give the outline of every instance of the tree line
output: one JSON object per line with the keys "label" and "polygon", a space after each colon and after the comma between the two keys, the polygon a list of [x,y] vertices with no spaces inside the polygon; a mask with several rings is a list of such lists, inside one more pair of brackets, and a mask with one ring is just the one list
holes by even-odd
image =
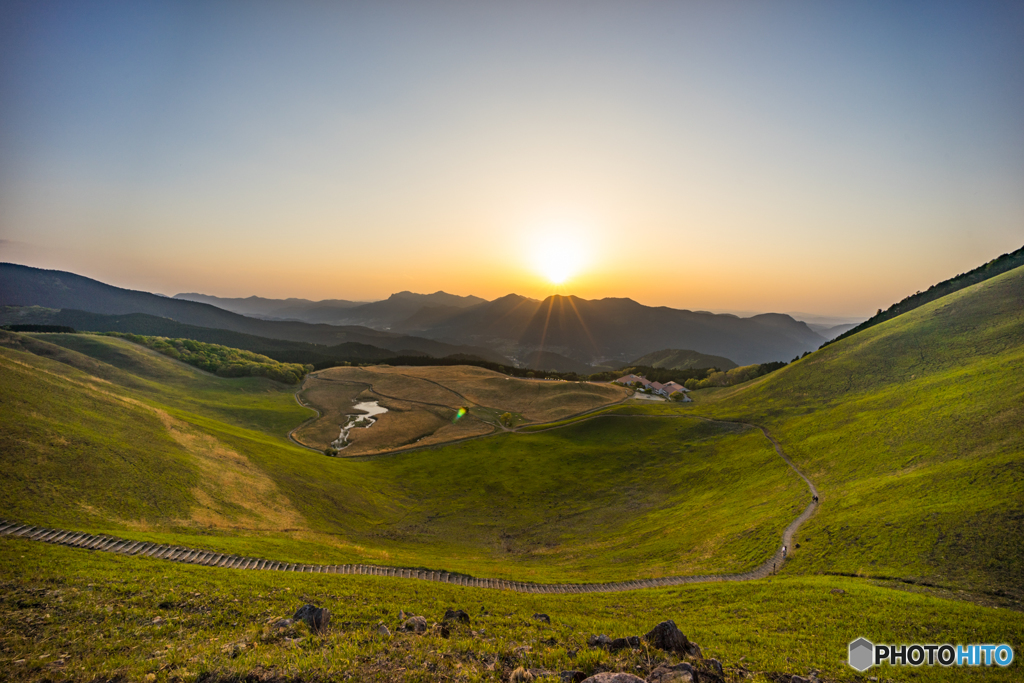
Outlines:
{"label": "tree line", "polygon": [[283,363],[259,354],[239,349],[187,339],[146,336],[127,333],[109,332],[103,335],[117,337],[145,346],[165,355],[221,377],[263,377],[286,384],[298,384],[308,372],[313,371],[313,366],[295,363]]}

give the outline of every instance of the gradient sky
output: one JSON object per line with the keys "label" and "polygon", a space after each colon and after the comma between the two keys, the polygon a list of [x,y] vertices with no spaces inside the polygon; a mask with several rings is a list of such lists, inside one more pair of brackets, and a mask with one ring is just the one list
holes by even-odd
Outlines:
{"label": "gradient sky", "polygon": [[[1024,2],[363,2],[4,2],[0,7],[0,260],[69,270],[117,285],[171,294],[190,291],[226,296],[377,299],[403,289],[480,295],[572,293],[588,298],[627,296],[646,304],[719,311],[798,311],[834,315],[864,315],[1024,244]],[[568,251],[581,271],[556,287],[535,271],[536,256]]]}

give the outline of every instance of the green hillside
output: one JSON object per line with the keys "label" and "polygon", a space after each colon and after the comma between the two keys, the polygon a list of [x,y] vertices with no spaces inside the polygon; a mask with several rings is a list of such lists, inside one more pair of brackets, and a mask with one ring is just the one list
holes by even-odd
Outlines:
{"label": "green hillside", "polygon": [[1023,596],[1020,577],[1024,575],[1024,305],[1024,268],[1017,268],[835,343],[775,373],[742,387],[695,393],[696,412],[753,421],[767,427],[821,491],[822,508],[801,533],[791,570],[803,572],[830,572],[899,577]]}
{"label": "green hillside", "polygon": [[628,365],[641,366],[648,366],[657,368],[678,369],[717,368],[723,371],[729,370],[737,367],[737,363],[725,357],[705,354],[693,350],[675,349],[667,349],[646,354]]}

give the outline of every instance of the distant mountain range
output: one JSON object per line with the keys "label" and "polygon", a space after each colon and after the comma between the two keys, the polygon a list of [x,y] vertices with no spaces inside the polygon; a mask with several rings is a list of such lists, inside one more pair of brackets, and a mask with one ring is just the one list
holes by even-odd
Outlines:
{"label": "distant mountain range", "polygon": [[71,309],[108,315],[121,315],[140,313],[166,318],[189,325],[243,333],[260,337],[332,346],[348,343],[364,344],[391,351],[393,355],[427,355],[437,357],[459,354],[474,356],[498,363],[509,363],[508,359],[486,348],[444,343],[440,341],[357,326],[338,326],[291,321],[266,320],[243,316],[211,305],[115,287],[68,272],[40,269],[5,263],[0,265],[0,306],[38,306],[54,309]]}
{"label": "distant mountain range", "polygon": [[625,363],[658,349],[685,348],[730,359],[741,365],[791,359],[804,352],[816,349],[827,340],[803,323],[783,314],[765,314],[744,318],[731,315],[644,306],[630,299],[614,298],[587,300],[572,296],[553,296],[541,301],[513,294],[495,300],[462,309],[425,309],[391,329],[434,339],[486,347],[519,361],[538,351],[551,352],[589,365]]}
{"label": "distant mountain range", "polygon": [[232,299],[193,293],[176,294],[174,298],[211,304],[220,308],[243,315],[272,320],[291,320],[319,324],[367,326],[379,330],[387,330],[424,309],[438,308],[456,310],[487,302],[477,296],[459,296],[439,291],[432,294],[420,294],[404,291],[391,295],[388,299],[374,302],[356,302],[344,300],[311,301],[304,299],[267,299],[258,297],[238,298]]}
{"label": "distant mountain range", "polygon": [[402,291],[382,301],[365,303],[342,300],[266,299],[257,297],[226,299],[198,294],[178,294],[174,298],[119,288],[67,272],[44,270],[12,264],[0,264],[0,305],[46,307],[112,315],[139,313],[171,319],[183,324],[274,339],[323,345],[362,344],[400,354],[440,357],[462,354],[500,363],[550,370],[584,372],[593,366],[620,367],[659,349],[688,349],[743,365],[790,359],[823,344],[828,338],[786,314],[765,314],[748,317],[645,306],[624,297],[588,300],[572,296],[553,296],[541,301],[513,294],[491,301],[439,292],[425,295]]}

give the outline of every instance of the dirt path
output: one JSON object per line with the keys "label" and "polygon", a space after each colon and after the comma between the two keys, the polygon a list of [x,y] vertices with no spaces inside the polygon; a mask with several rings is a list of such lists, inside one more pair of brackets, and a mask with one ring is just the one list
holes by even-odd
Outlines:
{"label": "dirt path", "polygon": [[321,411],[313,406],[303,402],[300,395],[304,388],[306,378],[304,378],[300,387],[294,394],[295,401],[302,407],[311,409],[315,411],[316,415],[307,419],[299,425],[288,432],[288,438],[295,444],[301,447],[315,452],[322,455],[322,451],[309,446],[296,439],[294,435],[298,430],[318,419],[322,416]]}
{"label": "dirt path", "polygon": [[[110,536],[43,528],[0,520],[0,535],[131,555],[145,556],[193,564],[226,568],[335,574],[355,574],[415,579],[473,587],[510,590],[527,593],[564,594],[623,591],[719,581],[748,581],[767,577],[781,568],[785,561],[783,547],[791,547],[796,530],[817,510],[818,503],[811,502],[804,510],[783,532],[782,541],[774,554],[758,566],[746,573],[667,577],[621,582],[574,584],[542,584],[482,578],[446,572],[362,564],[330,565],[310,565],[279,562],[258,558],[243,557],[190,548],[133,541]],[[796,467],[777,441],[765,428],[749,423],[718,420],[704,417],[684,415],[651,416],[647,415],[617,415],[612,417],[639,418],[688,418],[720,423],[740,424],[759,429],[773,445],[777,453],[797,475],[805,481],[812,496],[817,496],[817,491],[812,482]]]}

